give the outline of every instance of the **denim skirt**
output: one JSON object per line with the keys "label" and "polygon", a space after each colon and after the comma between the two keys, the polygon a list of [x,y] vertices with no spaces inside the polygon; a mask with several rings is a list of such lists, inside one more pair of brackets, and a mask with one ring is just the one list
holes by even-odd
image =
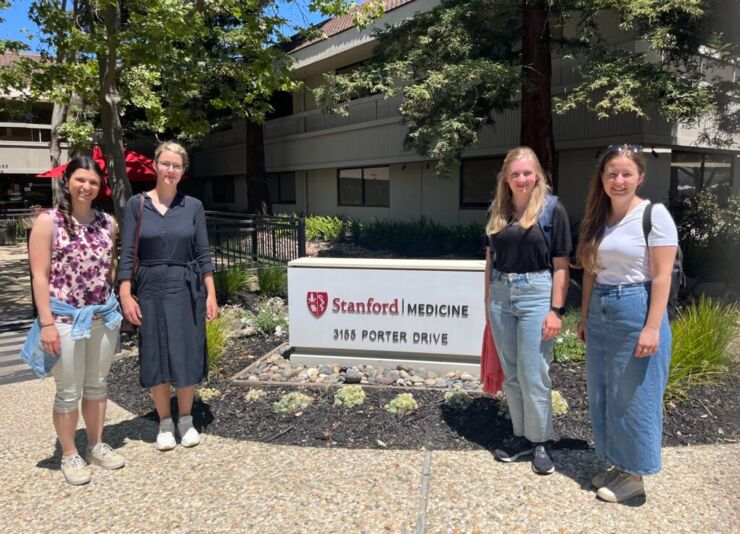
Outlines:
{"label": "denim skirt", "polygon": [[661,324],[658,349],[652,356],[639,358],[634,355],[639,336],[646,322],[650,296],[650,282],[637,284],[609,285],[595,284],[591,297],[586,328],[586,367],[589,402],[596,453],[600,458],[622,470],[637,475],[657,473],[661,467],[661,447],[663,420],[663,396],[667,381],[671,356],[671,332],[666,313]]}

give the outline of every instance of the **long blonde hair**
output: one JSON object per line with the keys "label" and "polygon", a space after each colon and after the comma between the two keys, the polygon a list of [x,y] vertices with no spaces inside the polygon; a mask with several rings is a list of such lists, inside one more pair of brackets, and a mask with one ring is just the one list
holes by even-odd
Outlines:
{"label": "long blonde hair", "polygon": [[611,201],[604,189],[602,178],[606,165],[615,158],[626,157],[635,163],[640,174],[644,176],[645,172],[645,161],[638,147],[624,144],[622,145],[609,147],[599,161],[591,182],[587,199],[585,215],[580,227],[579,240],[576,255],[577,265],[590,274],[596,274],[602,267],[597,264],[597,252],[611,208]]}
{"label": "long blonde hair", "polygon": [[512,193],[506,179],[510,165],[516,160],[528,159],[532,161],[537,179],[530,198],[523,214],[519,221],[519,225],[527,230],[537,223],[540,214],[545,204],[546,195],[551,191],[543,170],[535,153],[530,147],[521,146],[510,150],[507,154],[497,178],[498,182],[495,196],[489,209],[489,217],[485,232],[489,235],[498,233],[506,227],[512,215]]}

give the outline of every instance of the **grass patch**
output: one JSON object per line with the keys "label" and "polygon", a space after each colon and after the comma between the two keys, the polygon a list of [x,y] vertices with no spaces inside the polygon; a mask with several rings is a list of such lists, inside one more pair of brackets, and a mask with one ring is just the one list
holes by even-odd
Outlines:
{"label": "grass patch", "polygon": [[242,267],[236,266],[220,271],[214,273],[214,284],[218,295],[223,299],[228,299],[232,298],[239,292],[246,287],[249,273]]}
{"label": "grass patch", "polygon": [[270,297],[278,296],[283,297],[287,295],[287,272],[285,268],[276,266],[270,266],[258,270],[257,275],[261,294]]}
{"label": "grass patch", "polygon": [[735,363],[727,348],[738,331],[737,323],[740,311],[737,304],[722,304],[703,296],[699,302],[684,308],[672,323],[672,357],[666,393],[666,398],[687,398],[691,387],[711,384],[719,380]]}
{"label": "grass patch", "polygon": [[226,330],[223,325],[223,317],[219,317],[206,324],[206,340],[208,352],[208,368],[210,372],[214,372],[218,370],[221,360],[225,354],[228,341],[228,336]]}

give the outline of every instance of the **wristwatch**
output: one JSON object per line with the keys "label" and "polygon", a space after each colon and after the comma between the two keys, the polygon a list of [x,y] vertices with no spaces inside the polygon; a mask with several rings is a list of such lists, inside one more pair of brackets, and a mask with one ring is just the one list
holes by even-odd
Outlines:
{"label": "wristwatch", "polygon": [[565,307],[560,307],[552,306],[551,305],[550,310],[556,312],[559,316],[563,316],[565,313]]}

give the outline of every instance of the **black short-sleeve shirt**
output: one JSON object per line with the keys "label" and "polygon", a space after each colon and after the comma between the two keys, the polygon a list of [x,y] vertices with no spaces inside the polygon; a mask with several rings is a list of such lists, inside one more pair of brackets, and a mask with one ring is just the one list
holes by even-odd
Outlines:
{"label": "black short-sleeve shirt", "polygon": [[[509,225],[496,234],[489,236],[493,266],[498,271],[510,273],[523,273],[541,271],[547,269],[553,270],[551,254],[540,226],[536,224],[526,230],[513,220]],[[559,201],[555,204],[552,223],[553,257],[568,257],[572,250],[570,225],[567,213],[564,206]]]}

